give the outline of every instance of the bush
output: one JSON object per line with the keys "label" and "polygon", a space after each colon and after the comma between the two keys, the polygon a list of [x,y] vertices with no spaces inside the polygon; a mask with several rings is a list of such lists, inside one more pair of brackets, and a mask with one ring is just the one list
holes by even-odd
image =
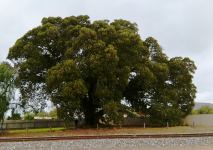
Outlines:
{"label": "bush", "polygon": [[31,113],[26,113],[24,116],[24,120],[34,120],[34,118],[35,114]]}
{"label": "bush", "polygon": [[8,116],[7,120],[21,120],[21,115],[19,113],[15,113],[10,116]]}
{"label": "bush", "polygon": [[197,110],[193,110],[192,113],[193,114],[213,114],[213,108],[208,106],[202,106],[201,108]]}

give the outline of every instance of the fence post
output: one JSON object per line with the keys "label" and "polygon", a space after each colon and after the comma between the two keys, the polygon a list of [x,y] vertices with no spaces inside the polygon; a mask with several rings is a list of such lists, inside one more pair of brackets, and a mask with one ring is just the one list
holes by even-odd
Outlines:
{"label": "fence post", "polygon": [[169,123],[167,121],[167,128],[169,128]]}
{"label": "fence post", "polygon": [[48,121],[50,130],[51,133],[52,131],[52,127],[50,121]]}
{"label": "fence post", "polygon": [[26,135],[28,135],[28,122],[25,122],[26,131]]}

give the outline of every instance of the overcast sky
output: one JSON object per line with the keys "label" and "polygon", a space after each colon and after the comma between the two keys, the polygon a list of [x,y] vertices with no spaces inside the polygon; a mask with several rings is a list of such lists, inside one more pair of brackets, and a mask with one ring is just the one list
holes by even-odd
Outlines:
{"label": "overcast sky", "polygon": [[178,56],[189,57],[194,60],[198,68],[195,75],[194,82],[196,84],[198,91],[196,101],[203,102],[213,102],[213,34],[213,0],[0,0],[0,61],[6,60],[9,48],[14,44],[17,39],[23,35],[29,30],[39,25],[42,18],[50,16],[59,16],[64,17],[74,15],[89,15],[92,20],[103,19],[111,20],[120,18],[129,20],[138,24],[139,30],[142,38],[144,39],[149,36],[155,37],[163,48],[166,54],[170,57]]}

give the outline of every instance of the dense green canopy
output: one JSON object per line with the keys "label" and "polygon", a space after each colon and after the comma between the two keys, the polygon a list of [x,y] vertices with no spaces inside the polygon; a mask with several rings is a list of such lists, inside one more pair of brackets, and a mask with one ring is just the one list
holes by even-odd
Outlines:
{"label": "dense green canopy", "polygon": [[0,64],[0,123],[3,123],[6,111],[9,109],[10,100],[11,101],[14,95],[14,71],[12,67],[9,64],[5,62],[1,63]]}
{"label": "dense green canopy", "polygon": [[191,112],[195,97],[196,89],[192,81],[193,75],[196,68],[193,62],[188,58],[177,57],[169,59],[162,51],[162,49],[154,38],[147,38],[144,42],[139,35],[137,25],[126,20],[119,19],[112,22],[106,20],[90,21],[88,16],[73,16],[65,18],[55,17],[44,18],[41,25],[31,30],[18,40],[10,50],[8,57],[16,65],[18,72],[18,82],[21,90],[22,98],[22,102],[26,103],[30,100],[40,102],[44,99],[50,99],[58,109],[58,113],[61,118],[69,120],[77,116],[84,116],[87,125],[94,125],[104,116],[115,122],[120,119],[126,109],[130,108],[149,117],[153,125],[163,125],[168,121],[175,125],[180,123],[181,119]]}

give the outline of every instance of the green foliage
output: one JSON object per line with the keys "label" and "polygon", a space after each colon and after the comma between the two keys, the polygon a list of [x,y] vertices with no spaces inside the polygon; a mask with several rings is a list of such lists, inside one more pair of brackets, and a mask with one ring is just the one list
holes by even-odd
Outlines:
{"label": "green foliage", "polygon": [[13,108],[11,114],[11,116],[8,116],[7,120],[21,120],[21,114],[20,114],[16,112],[15,113],[15,108]]}
{"label": "green foliage", "polygon": [[181,119],[191,112],[195,95],[196,89],[192,82],[193,74],[196,68],[193,62],[188,58],[177,57],[169,59],[162,51],[162,49],[156,40],[150,37],[143,41],[138,33],[137,25],[126,20],[119,19],[112,22],[106,20],[90,21],[88,16],[73,16],[65,18],[55,17],[44,18],[41,25],[31,30],[18,40],[10,50],[8,58],[13,61],[17,68],[18,74],[17,83],[21,90],[23,106],[31,100],[42,106],[42,99],[51,99],[57,109],[58,115],[61,119],[67,120],[71,120],[75,117],[84,117],[87,125],[95,126],[101,117],[106,116],[115,123],[119,123],[122,118],[123,108],[120,101],[125,100],[135,112],[143,113],[148,116],[153,124],[164,125],[168,120],[173,124],[179,124]]}
{"label": "green foliage", "polygon": [[54,109],[49,112],[45,112],[45,111],[40,112],[34,116],[39,117],[50,117],[56,119],[57,119],[57,111],[58,110]]}
{"label": "green foliage", "polygon": [[42,117],[47,117],[48,113],[44,111],[40,112],[35,116]]}
{"label": "green foliage", "polygon": [[191,113],[193,115],[199,114],[198,113],[198,111],[194,109],[193,109]]}
{"label": "green foliage", "polygon": [[57,116],[57,111],[58,110],[55,109],[51,110],[48,114],[48,116],[53,118],[57,119],[58,115]]}
{"label": "green foliage", "polygon": [[203,106],[197,110],[192,110],[192,114],[213,114],[213,108],[208,106]]}
{"label": "green foliage", "polygon": [[0,122],[3,123],[5,114],[6,112],[9,108],[9,104],[12,98],[13,98],[14,92],[14,71],[13,69],[8,63],[4,62],[0,64]]}
{"label": "green foliage", "polygon": [[105,106],[104,104],[103,110],[105,114],[104,117],[105,124],[109,124],[108,125],[111,123],[112,124],[121,124],[123,120],[124,111],[122,110],[122,106],[119,105],[122,105],[113,101],[109,101]]}
{"label": "green foliage", "polygon": [[8,116],[7,120],[21,120],[22,119],[20,114],[19,113],[15,113],[11,116]]}
{"label": "green foliage", "polygon": [[[194,103],[196,88],[192,82],[194,72],[196,68],[193,61],[188,58],[177,57],[169,59],[162,51],[162,48],[158,44],[156,40],[152,38],[147,38],[145,41],[145,46],[149,49],[150,57],[149,68],[147,68],[137,75],[137,72],[134,79],[130,81],[129,85],[125,93],[128,100],[136,110],[144,112],[144,114],[149,116],[150,123],[154,126],[166,126],[167,122],[171,125],[177,125],[181,124],[181,120],[187,115],[191,112]],[[144,82],[142,79],[142,77],[146,79]],[[145,72],[147,74],[145,78],[144,76]]]}
{"label": "green foliage", "polygon": [[24,120],[34,120],[35,113],[34,115],[34,113],[30,113],[28,112],[24,114]]}

